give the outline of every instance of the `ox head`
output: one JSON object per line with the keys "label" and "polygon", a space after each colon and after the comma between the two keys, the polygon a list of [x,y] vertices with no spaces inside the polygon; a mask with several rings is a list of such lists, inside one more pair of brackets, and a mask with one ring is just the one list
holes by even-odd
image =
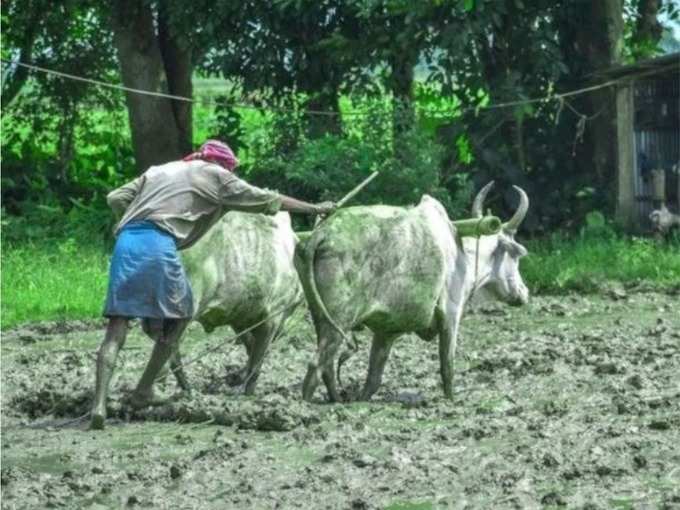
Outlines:
{"label": "ox head", "polygon": [[[509,221],[503,224],[501,231],[497,234],[492,236],[486,236],[485,247],[484,267],[479,268],[480,279],[476,284],[497,299],[513,305],[522,305],[528,302],[529,292],[519,272],[519,260],[528,253],[525,247],[516,241],[514,237],[528,210],[529,200],[526,193],[517,186],[513,186],[520,196],[520,202],[516,211]],[[479,191],[473,202],[472,211],[473,217],[482,217],[484,200],[495,182],[491,181]]]}

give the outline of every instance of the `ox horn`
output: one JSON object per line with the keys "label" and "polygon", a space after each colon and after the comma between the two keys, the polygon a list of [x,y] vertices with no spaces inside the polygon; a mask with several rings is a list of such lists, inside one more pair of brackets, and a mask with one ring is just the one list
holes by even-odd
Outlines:
{"label": "ox horn", "polygon": [[479,218],[483,216],[483,207],[485,199],[488,193],[494,185],[494,181],[490,181],[478,192],[473,202],[472,209],[472,217]]}
{"label": "ox horn", "polygon": [[504,224],[504,229],[515,233],[524,219],[528,211],[529,205],[529,200],[527,195],[525,191],[521,188],[517,186],[513,185],[513,188],[519,193],[520,197],[520,202],[518,207],[516,211],[510,220]]}

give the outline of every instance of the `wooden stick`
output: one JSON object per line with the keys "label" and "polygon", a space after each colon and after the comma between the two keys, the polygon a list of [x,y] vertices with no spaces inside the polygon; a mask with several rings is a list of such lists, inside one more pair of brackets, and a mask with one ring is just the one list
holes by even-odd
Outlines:
{"label": "wooden stick", "polygon": [[339,201],[337,203],[337,208],[341,208],[348,202],[352,199],[367,185],[376,177],[380,174],[377,170],[368,177],[348,193]]}
{"label": "wooden stick", "polygon": [[376,177],[379,175],[379,171],[375,171],[349,192],[341,199],[336,203],[336,209],[331,213],[323,218],[317,216],[317,219],[315,220],[314,227],[315,228],[322,222],[329,217],[336,211],[342,207],[351,200],[367,185]]}

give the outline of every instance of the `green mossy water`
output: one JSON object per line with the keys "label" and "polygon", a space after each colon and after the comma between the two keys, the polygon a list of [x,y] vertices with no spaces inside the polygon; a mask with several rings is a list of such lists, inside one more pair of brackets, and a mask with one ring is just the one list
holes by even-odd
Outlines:
{"label": "green mossy water", "polygon": [[[111,420],[105,432],[88,432],[80,426],[54,427],[87,412],[94,379],[94,354],[104,332],[81,323],[75,327],[27,327],[2,334],[2,488],[3,508],[118,508],[126,505],[159,508],[333,508],[551,508],[674,507],[680,503],[680,387],[680,304],[677,294],[629,293],[625,297],[611,295],[536,297],[524,309],[484,304],[463,320],[455,374],[454,401],[441,397],[436,347],[408,335],[394,346],[381,389],[371,402],[331,405],[319,400],[309,404],[300,401],[300,383],[315,349],[314,335],[303,309],[297,311],[272,349],[254,397],[235,396],[224,375],[244,365],[245,352],[235,345],[186,367],[195,396],[162,407],[134,412],[121,405],[124,392],[133,388],[152,346],[137,327],[133,329],[112,384]],[[360,350],[343,368],[346,394],[353,395],[360,389],[367,361],[367,341],[362,341]],[[187,359],[230,334],[223,329],[206,336],[199,325],[192,325],[183,348]],[[159,392],[169,396],[177,390],[172,379],[159,384]]]}

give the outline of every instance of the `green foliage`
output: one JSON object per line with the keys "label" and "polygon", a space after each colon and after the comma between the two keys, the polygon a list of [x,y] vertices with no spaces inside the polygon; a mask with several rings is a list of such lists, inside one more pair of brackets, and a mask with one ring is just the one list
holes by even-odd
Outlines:
{"label": "green foliage", "polygon": [[110,210],[104,207],[96,207],[85,205],[80,200],[74,200],[69,208],[64,208],[59,203],[51,204],[26,202],[21,204],[23,208],[20,215],[11,215],[2,210],[2,234],[3,248],[45,243],[52,244],[59,243],[66,239],[71,239],[77,243],[97,245],[103,249],[111,246],[113,241],[112,231],[115,225],[115,220]]}
{"label": "green foliage", "polygon": [[[583,53],[597,41],[580,41],[579,28],[588,17],[580,0],[521,0],[408,2],[403,0],[360,0],[344,1],[278,0],[274,2],[195,2],[134,0],[131,4],[150,5],[169,27],[179,45],[191,49],[196,70],[213,78],[224,76],[217,99],[292,109],[289,114],[254,114],[235,107],[208,108],[196,105],[194,140],[199,142],[209,135],[228,139],[256,180],[290,191],[301,189],[305,197],[335,196],[340,186],[357,180],[338,178],[336,168],[325,178],[314,178],[321,164],[340,164],[334,152],[351,154],[347,165],[374,164],[395,180],[384,185],[395,192],[394,201],[407,201],[406,187],[451,195],[449,209],[455,211],[472,179],[476,187],[495,177],[504,189],[511,183],[522,185],[533,199],[526,227],[538,233],[576,224],[595,206],[607,211],[610,176],[593,170],[588,147],[588,123],[583,148],[573,137],[580,118],[567,108],[558,115],[555,102],[480,112],[479,105],[543,96],[553,91],[577,87],[593,71]],[[122,94],[10,66],[3,69],[3,198],[8,211],[19,212],[23,201],[68,204],[71,198],[100,204],[104,191],[132,177],[134,167]],[[68,0],[53,6],[45,0],[9,1],[2,12],[3,58],[20,59],[90,78],[112,82],[120,82],[110,23],[110,10],[91,0]],[[644,1],[625,0],[621,14],[626,24],[626,55],[645,56],[656,50],[654,26],[642,30],[643,11]],[[308,109],[341,111],[345,102],[361,104],[366,95],[383,107],[382,117],[311,116]],[[672,20],[679,15],[674,2],[661,2],[659,9]],[[400,126],[397,102],[404,101],[410,114]],[[576,109],[591,117],[597,111],[574,98]],[[407,161],[412,152],[394,153],[400,146],[417,148],[417,161]],[[432,155],[441,163],[439,173],[423,167]],[[500,200],[507,214],[513,206],[510,198],[497,195],[489,198]],[[409,129],[414,118],[425,138]],[[299,182],[310,175],[315,181],[309,185]],[[311,141],[329,134],[333,140]],[[285,182],[289,172],[297,183]],[[609,32],[606,26],[592,34]]]}
{"label": "green foliage", "polygon": [[69,154],[64,157],[59,148],[61,131],[59,118],[48,108],[41,112],[36,104],[36,111],[29,114],[22,113],[35,105],[22,101],[10,115],[3,116],[2,144],[3,160],[3,184],[2,189],[3,205],[15,215],[32,208],[37,204],[70,208],[74,199],[102,206],[106,192],[134,177],[134,163],[125,112],[121,110],[110,112],[78,106],[75,111],[78,119],[73,127],[73,139]]}
{"label": "green foliage", "polygon": [[304,137],[301,116],[278,116],[274,123],[250,146],[249,157],[250,165],[245,169],[248,179],[261,186],[274,188],[289,195],[312,201],[325,200],[337,200],[372,172],[377,171],[381,174],[370,186],[365,189],[355,203],[403,205],[417,203],[423,194],[433,195],[442,202],[453,216],[468,206],[469,188],[463,175],[451,181],[448,189],[444,186],[440,174],[443,149],[433,136],[413,125],[395,134],[392,130],[389,112],[384,111],[380,103],[371,102],[368,106],[369,116],[348,120],[348,132],[311,139]]}
{"label": "green foliage", "polygon": [[591,225],[584,227],[580,236],[573,238],[561,234],[553,235],[549,240],[526,242],[530,254],[521,261],[522,275],[532,291],[558,293],[571,290],[583,292],[592,292],[600,290],[609,282],[618,282],[628,285],[646,283],[654,286],[671,288],[680,282],[680,239],[671,240],[670,245],[660,244],[648,239],[620,237],[604,224],[599,225],[591,218]]}

